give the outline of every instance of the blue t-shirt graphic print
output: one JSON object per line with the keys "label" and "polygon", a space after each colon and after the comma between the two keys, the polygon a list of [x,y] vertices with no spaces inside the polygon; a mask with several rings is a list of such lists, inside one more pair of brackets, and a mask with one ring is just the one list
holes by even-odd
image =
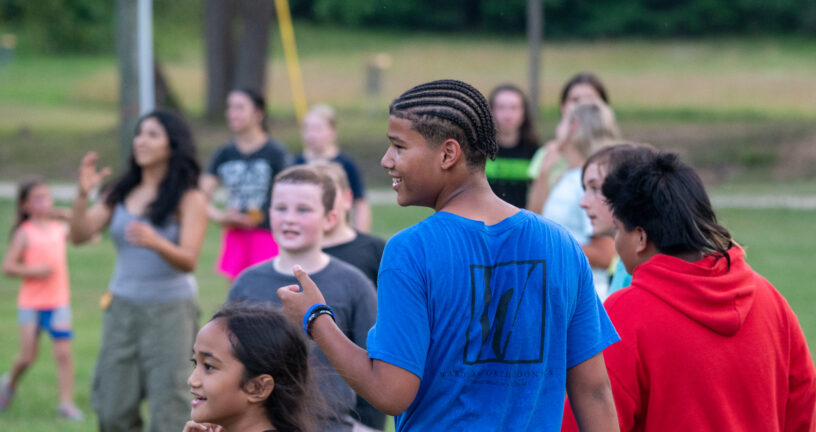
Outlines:
{"label": "blue t-shirt graphic print", "polygon": [[386,245],[378,280],[378,316],[367,342],[370,357],[401,367],[421,378],[420,387],[412,405],[395,420],[397,430],[514,430],[559,430],[563,411],[567,369],[595,355],[618,338],[593,288],[591,270],[579,245],[559,226],[525,210],[491,226],[442,211],[394,236]]}
{"label": "blue t-shirt graphic print", "polygon": [[471,364],[492,362],[503,363],[541,363],[543,359],[546,306],[545,298],[546,288],[545,280],[546,264],[544,260],[504,262],[493,266],[471,265],[471,298],[470,322],[467,332],[463,364]]}

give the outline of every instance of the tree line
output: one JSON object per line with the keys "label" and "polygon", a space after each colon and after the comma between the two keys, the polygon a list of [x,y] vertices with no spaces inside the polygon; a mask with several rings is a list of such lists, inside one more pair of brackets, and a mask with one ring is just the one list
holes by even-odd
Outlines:
{"label": "tree line", "polygon": [[[626,0],[542,0],[544,4],[545,37],[561,39],[586,39],[612,37],[694,37],[720,35],[785,34],[816,35],[816,0]],[[293,15],[299,19],[351,27],[391,29],[412,29],[435,31],[482,32],[523,36],[526,20],[526,0],[290,0]],[[85,0],[0,0],[0,31],[24,29],[33,37],[32,48],[50,51],[102,52],[114,49],[111,39],[114,23],[113,1]],[[194,18],[204,21],[204,2],[199,0],[154,0],[154,9],[167,22],[189,21]],[[253,0],[260,3],[273,0]]]}

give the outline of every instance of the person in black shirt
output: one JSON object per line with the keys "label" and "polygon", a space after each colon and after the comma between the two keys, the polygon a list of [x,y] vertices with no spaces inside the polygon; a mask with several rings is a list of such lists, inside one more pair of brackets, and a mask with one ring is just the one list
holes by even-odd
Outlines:
{"label": "person in black shirt", "polygon": [[526,96],[519,88],[511,84],[504,84],[495,88],[490,95],[489,100],[490,109],[495,120],[499,149],[495,161],[488,161],[486,167],[486,174],[490,185],[496,195],[516,207],[525,208],[527,200],[529,185],[532,179],[527,175],[531,159],[539,147],[538,140],[535,131],[533,119]]}
{"label": "person in black shirt", "polygon": [[[349,211],[352,206],[352,191],[343,167],[336,163],[330,162],[318,162],[313,165],[332,178],[337,186],[337,191],[334,208],[338,216],[337,222],[333,228],[324,234],[323,245],[323,251],[328,254],[352,265],[361,271],[377,286],[377,276],[386,241],[380,238],[357,231],[350,226],[349,219]],[[358,396],[356,406],[356,419],[365,426],[378,430],[383,430],[385,425],[385,415]]]}
{"label": "person in black shirt", "polygon": [[265,124],[265,103],[262,95],[250,89],[238,89],[229,93],[226,116],[229,127],[235,134],[233,141],[217,150],[213,157],[206,173],[201,176],[199,187],[211,199],[219,184],[227,190],[227,201],[224,210],[220,209],[211,203],[208,208],[208,217],[223,227],[222,247],[217,269],[232,282],[244,269],[254,264],[270,259],[278,254],[278,248],[271,234],[268,217],[273,178],[291,162],[291,158],[283,145],[269,137]]}

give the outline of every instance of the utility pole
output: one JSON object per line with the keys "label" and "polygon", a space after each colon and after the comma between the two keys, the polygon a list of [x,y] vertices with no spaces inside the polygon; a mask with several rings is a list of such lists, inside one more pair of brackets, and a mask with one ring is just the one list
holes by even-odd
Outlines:
{"label": "utility pole", "polygon": [[120,169],[124,169],[127,165],[128,158],[131,152],[133,133],[140,111],[139,100],[138,37],[138,3],[134,0],[116,0],[116,50],[120,85],[119,94],[119,129],[118,162]]}
{"label": "utility pole", "polygon": [[155,109],[155,73],[154,69],[152,11],[152,0],[138,0],[138,32],[137,36],[138,40],[139,100],[139,114],[142,115]]}
{"label": "utility pole", "polygon": [[540,56],[541,42],[543,31],[543,9],[542,0],[527,0],[527,35],[529,51],[529,85],[528,92],[530,103],[530,108],[534,117],[538,115],[539,109],[539,87],[540,65]]}

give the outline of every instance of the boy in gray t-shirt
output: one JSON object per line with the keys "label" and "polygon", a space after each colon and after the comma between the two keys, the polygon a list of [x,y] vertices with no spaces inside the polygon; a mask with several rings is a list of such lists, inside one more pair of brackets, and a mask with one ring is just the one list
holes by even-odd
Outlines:
{"label": "boy in gray t-shirt", "polygon": [[[338,259],[330,257],[321,250],[323,232],[336,223],[337,215],[333,207],[336,192],[334,182],[327,176],[310,166],[295,166],[283,171],[275,178],[270,215],[272,230],[280,249],[278,257],[249,268],[242,273],[235,282],[228,297],[228,301],[243,301],[267,303],[281,307],[275,291],[280,287],[297,283],[292,270],[295,265],[299,265],[315,280],[320,282],[325,294],[326,303],[333,309],[336,322],[343,333],[358,345],[364,348],[368,331],[376,321],[376,294],[373,284],[357,269]],[[350,415],[355,405],[355,394],[337,373],[316,345],[311,345],[319,367],[313,375],[326,401],[336,414],[337,419],[328,419],[332,424],[325,430],[338,431],[351,431],[354,423]]]}

